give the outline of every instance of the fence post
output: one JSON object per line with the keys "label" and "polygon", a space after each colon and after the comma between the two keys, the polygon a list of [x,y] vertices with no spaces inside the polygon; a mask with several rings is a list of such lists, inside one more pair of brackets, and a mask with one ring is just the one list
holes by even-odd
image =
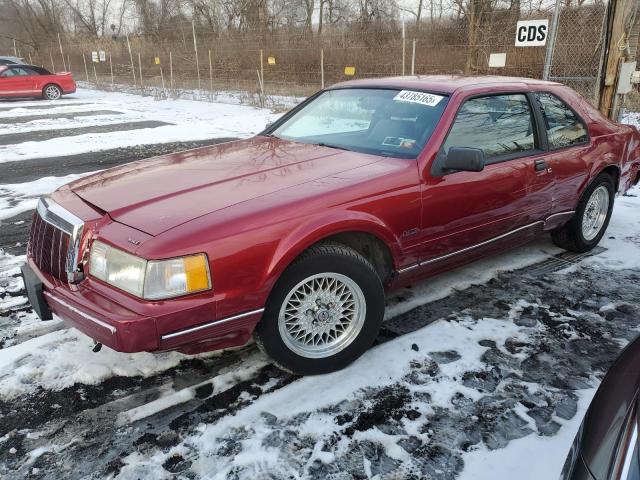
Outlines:
{"label": "fence post", "polygon": [[402,76],[405,76],[405,52],[406,48],[405,31],[405,24],[403,19],[402,26]]}
{"label": "fence post", "polygon": [[555,6],[552,18],[552,22],[551,29],[545,55],[545,61],[543,75],[543,80],[548,80],[550,75],[557,35],[557,31],[558,27],[560,10],[560,4],[561,0],[556,0]]}
{"label": "fence post", "polygon": [[322,48],[320,54],[321,68],[321,87],[323,90],[325,85],[324,74],[324,57],[323,50]]}
{"label": "fence post", "polygon": [[414,76],[415,74],[415,64],[416,44],[416,39],[413,39],[412,46],[412,52],[411,71],[411,75]]}
{"label": "fence post", "polygon": [[263,51],[261,48],[260,53],[260,78],[261,96],[263,97],[262,101],[264,104],[264,74],[263,55]]}
{"label": "fence post", "polygon": [[17,39],[13,38],[13,44],[14,52],[14,56],[18,57],[16,42],[16,40]]}
{"label": "fence post", "polygon": [[128,50],[130,58],[130,62],[132,70],[134,89],[136,85],[136,77],[134,63],[132,54],[131,47],[128,35],[127,33],[126,37]]}
{"label": "fence post", "polygon": [[198,85],[198,90],[202,89],[201,88],[201,84],[199,68],[199,61],[198,56],[197,43],[195,29],[195,22],[196,21],[192,20],[192,28],[194,47],[195,56],[197,73]]}
{"label": "fence post", "polygon": [[52,53],[50,49],[50,59],[52,66],[52,73],[55,73],[55,66]]}
{"label": "fence post", "polygon": [[87,66],[86,59],[84,52],[82,53],[84,65],[86,78],[86,81],[89,82],[89,77],[88,70]]}
{"label": "fence post", "polygon": [[69,54],[67,54],[67,67],[69,72],[71,72],[71,63]]}
{"label": "fence post", "polygon": [[60,33],[57,34],[58,38],[59,46],[62,59],[63,63],[63,68],[66,72],[67,70],[67,66],[66,66],[64,53],[61,41]]}
{"label": "fence post", "polygon": [[159,68],[160,66],[160,72],[162,88],[164,94],[166,95],[165,88],[164,76],[163,75],[162,65],[160,63]]}
{"label": "fence post", "polygon": [[28,54],[29,58],[29,62],[32,66],[33,64],[32,57],[30,52]]}
{"label": "fence post", "polygon": [[111,85],[113,88],[114,84],[114,78],[112,62],[112,55],[110,51],[109,53],[109,61],[110,69]]}
{"label": "fence post", "polygon": [[143,79],[141,61],[141,55],[142,54],[138,53],[139,72],[140,86],[142,90],[143,88]]}
{"label": "fence post", "polygon": [[174,89],[173,72],[172,57],[172,53],[170,50],[169,54],[169,58],[170,74],[170,89],[172,90]]}
{"label": "fence post", "polygon": [[213,77],[212,64],[211,51],[209,48],[208,52],[209,66],[210,87],[210,91],[213,92]]}

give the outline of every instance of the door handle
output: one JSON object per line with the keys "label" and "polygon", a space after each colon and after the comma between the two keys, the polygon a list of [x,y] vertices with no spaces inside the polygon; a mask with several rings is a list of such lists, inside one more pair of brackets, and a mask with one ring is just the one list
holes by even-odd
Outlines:
{"label": "door handle", "polygon": [[545,160],[540,159],[535,161],[534,166],[536,172],[540,172],[546,170],[547,168],[547,164]]}

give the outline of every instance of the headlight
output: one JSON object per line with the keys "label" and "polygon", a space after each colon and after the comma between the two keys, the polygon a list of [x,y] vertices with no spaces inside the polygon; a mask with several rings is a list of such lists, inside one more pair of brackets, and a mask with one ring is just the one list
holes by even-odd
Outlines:
{"label": "headlight", "polygon": [[148,261],[144,289],[144,299],[156,299],[173,297],[206,290],[211,288],[206,256],[202,254],[159,261]]}
{"label": "headlight", "polygon": [[206,255],[200,254],[165,260],[154,260],[148,261],[98,241],[94,241],[90,251],[89,272],[92,276],[141,298],[156,300],[175,297],[210,289],[211,284]]}

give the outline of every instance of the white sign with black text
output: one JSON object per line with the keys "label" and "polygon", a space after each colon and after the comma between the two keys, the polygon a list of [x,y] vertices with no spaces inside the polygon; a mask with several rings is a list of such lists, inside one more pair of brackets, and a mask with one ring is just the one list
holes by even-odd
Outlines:
{"label": "white sign with black text", "polygon": [[548,19],[542,20],[533,20],[517,21],[515,45],[517,47],[528,47],[545,46],[548,35]]}

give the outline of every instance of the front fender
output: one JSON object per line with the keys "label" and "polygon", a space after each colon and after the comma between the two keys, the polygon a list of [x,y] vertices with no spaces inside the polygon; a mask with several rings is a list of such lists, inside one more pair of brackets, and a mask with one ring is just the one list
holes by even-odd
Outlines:
{"label": "front fender", "polygon": [[303,252],[315,243],[340,233],[351,232],[367,233],[376,237],[384,243],[390,250],[394,268],[397,267],[400,257],[400,244],[399,240],[390,227],[379,218],[363,212],[349,211],[345,212],[334,212],[319,216],[302,223],[281,239],[274,252],[265,275],[268,283],[272,286],[288,266]]}

